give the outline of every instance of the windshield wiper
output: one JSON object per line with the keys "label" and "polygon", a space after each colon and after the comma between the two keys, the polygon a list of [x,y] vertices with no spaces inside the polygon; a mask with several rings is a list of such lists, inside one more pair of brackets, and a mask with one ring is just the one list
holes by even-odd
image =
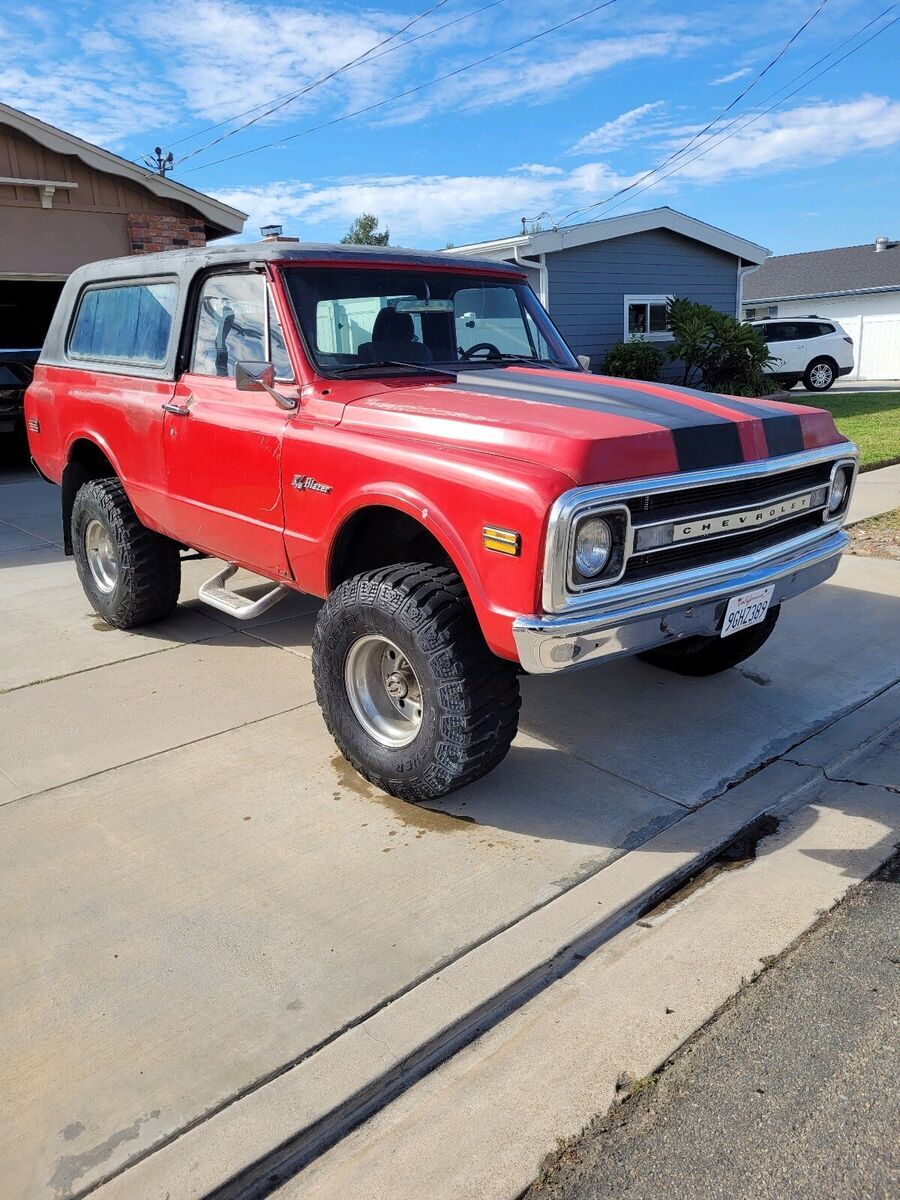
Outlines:
{"label": "windshield wiper", "polygon": [[461,360],[461,365],[472,366],[488,366],[525,364],[523,365],[561,369],[567,369],[564,364],[557,363],[549,359],[539,359],[511,353],[502,353],[488,358],[465,359]]}
{"label": "windshield wiper", "polygon": [[444,376],[456,374],[455,368],[443,368],[422,364],[405,362],[397,360],[380,360],[375,362],[351,364],[326,368],[330,374],[346,374],[369,371],[381,368],[401,369],[415,373],[429,373]]}

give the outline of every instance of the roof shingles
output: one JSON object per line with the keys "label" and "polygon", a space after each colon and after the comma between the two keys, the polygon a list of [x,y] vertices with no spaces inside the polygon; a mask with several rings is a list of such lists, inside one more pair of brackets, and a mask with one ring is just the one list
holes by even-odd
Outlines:
{"label": "roof shingles", "polygon": [[769,257],[758,270],[749,274],[744,280],[743,297],[745,301],[778,300],[881,289],[900,288],[900,242],[890,241],[883,251],[876,251],[874,243],[804,253]]}

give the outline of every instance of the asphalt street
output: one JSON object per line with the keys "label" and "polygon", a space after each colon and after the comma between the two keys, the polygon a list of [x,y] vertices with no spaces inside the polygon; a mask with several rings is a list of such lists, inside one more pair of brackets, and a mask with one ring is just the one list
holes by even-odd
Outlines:
{"label": "asphalt street", "polygon": [[559,1154],[527,1192],[525,1200],[706,1200],[739,1197],[743,1200],[877,1200],[900,1195],[900,856],[896,856],[875,877],[850,893],[846,900],[700,1031],[656,1076],[636,1084],[621,1104],[591,1124],[580,1138],[560,1145]]}

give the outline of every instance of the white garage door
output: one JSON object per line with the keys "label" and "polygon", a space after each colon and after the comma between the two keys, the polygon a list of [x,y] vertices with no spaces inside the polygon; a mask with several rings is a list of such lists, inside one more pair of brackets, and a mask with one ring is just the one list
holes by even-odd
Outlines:
{"label": "white garage door", "polygon": [[859,357],[858,377],[862,379],[875,380],[900,378],[900,315],[872,315],[863,315],[860,341],[856,343]]}

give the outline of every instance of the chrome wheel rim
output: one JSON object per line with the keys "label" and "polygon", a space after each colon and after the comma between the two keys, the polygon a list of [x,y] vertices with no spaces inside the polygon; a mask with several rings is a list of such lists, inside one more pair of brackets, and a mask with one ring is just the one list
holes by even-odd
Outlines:
{"label": "chrome wheel rim", "polygon": [[826,387],[831,383],[833,376],[832,369],[826,364],[821,363],[815,366],[812,370],[810,374],[811,381],[816,388],[821,388]]}
{"label": "chrome wheel rim", "polygon": [[101,521],[95,519],[90,521],[85,530],[84,541],[88,566],[95,585],[104,594],[110,594],[115,588],[118,575],[118,566],[114,543],[107,529]]}
{"label": "chrome wheel rim", "polygon": [[422,725],[423,705],[421,686],[414,670],[406,657],[397,645],[381,635],[366,635],[354,642],[347,654],[344,670],[346,692],[353,712],[367,734],[384,748],[399,748],[410,744],[417,736]]}

